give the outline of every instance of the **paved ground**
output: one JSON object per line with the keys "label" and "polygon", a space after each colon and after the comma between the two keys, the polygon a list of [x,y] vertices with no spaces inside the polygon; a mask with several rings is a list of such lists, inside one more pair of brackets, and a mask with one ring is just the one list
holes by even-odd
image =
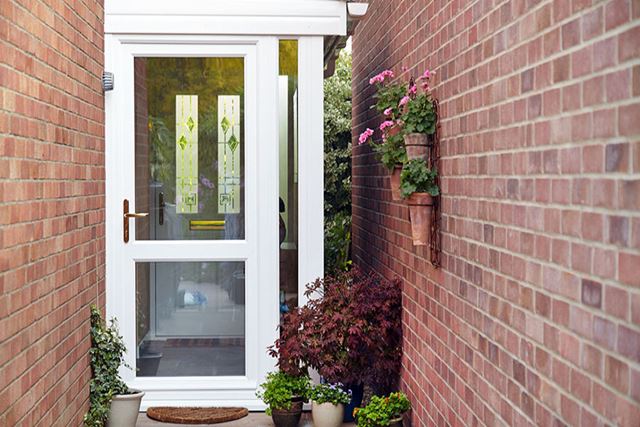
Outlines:
{"label": "paved ground", "polygon": [[[249,416],[239,420],[226,423],[216,424],[216,426],[227,427],[274,427],[270,417],[267,416],[263,413],[250,413]],[[168,423],[162,423],[148,418],[145,413],[140,413],[136,425],[138,427],[149,427],[178,426],[178,424]],[[299,427],[312,427],[311,414],[309,413],[304,413],[301,421]],[[353,426],[353,424],[344,424],[344,426]]]}

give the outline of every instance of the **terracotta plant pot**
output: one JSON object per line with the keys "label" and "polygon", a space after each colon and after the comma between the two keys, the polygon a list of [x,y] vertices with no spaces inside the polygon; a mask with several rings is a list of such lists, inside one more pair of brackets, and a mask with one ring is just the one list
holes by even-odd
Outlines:
{"label": "terracotta plant pot", "polygon": [[428,156],[428,135],[419,133],[412,133],[410,134],[404,135],[404,140],[408,158],[409,160],[416,159],[421,159],[426,161]]}
{"label": "terracotta plant pot", "polygon": [[106,425],[108,427],[135,427],[139,411],[142,398],[146,393],[132,389],[130,394],[115,395],[112,399]]}
{"label": "terracotta plant pot", "polygon": [[303,405],[302,399],[296,399],[292,401],[292,404],[290,410],[284,409],[272,409],[272,420],[276,427],[297,427],[301,418],[301,416]]}
{"label": "terracotta plant pot", "polygon": [[422,245],[428,245],[431,228],[432,219],[433,199],[431,195],[427,193],[413,193],[407,200],[409,207],[412,232],[413,244],[417,246]]}
{"label": "terracotta plant pot", "polygon": [[395,124],[394,125],[387,129],[387,131],[386,131],[388,136],[394,136],[400,133],[401,129],[401,128],[399,125]]}
{"label": "terracotta plant pot", "polygon": [[390,175],[390,182],[392,197],[392,201],[397,201],[401,200],[400,181],[400,176],[402,169],[402,164],[397,164],[394,168]]}
{"label": "terracotta plant pot", "polygon": [[314,427],[341,427],[343,422],[344,412],[344,405],[341,404],[335,405],[331,403],[325,403],[319,404],[313,401],[312,406],[312,415]]}

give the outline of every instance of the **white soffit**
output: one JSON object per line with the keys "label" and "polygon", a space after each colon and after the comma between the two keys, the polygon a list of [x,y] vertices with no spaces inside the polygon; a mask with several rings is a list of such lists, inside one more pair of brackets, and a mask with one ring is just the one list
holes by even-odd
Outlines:
{"label": "white soffit", "polygon": [[191,34],[250,35],[347,35],[347,7],[346,0],[156,0],[105,0],[105,34]]}

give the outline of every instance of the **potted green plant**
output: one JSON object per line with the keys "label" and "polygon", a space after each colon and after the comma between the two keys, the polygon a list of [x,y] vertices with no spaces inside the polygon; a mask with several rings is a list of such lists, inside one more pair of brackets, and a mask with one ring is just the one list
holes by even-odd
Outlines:
{"label": "potted green plant", "polygon": [[312,403],[312,414],[313,422],[315,427],[341,427],[344,416],[344,405],[348,404],[351,399],[351,395],[350,391],[345,391],[343,384],[319,384],[314,386],[311,390],[309,398]]}
{"label": "potted green plant", "polygon": [[84,418],[84,424],[88,427],[135,427],[142,397],[144,396],[144,392],[129,389],[119,375],[118,370],[121,365],[127,366],[124,362],[124,355],[126,348],[118,331],[116,320],[112,319],[109,326],[104,321],[98,307],[91,305],[91,338],[90,361],[92,372],[92,378],[90,384],[90,408]]}
{"label": "potted green plant", "polygon": [[276,427],[293,427],[297,426],[300,420],[302,411],[303,403],[307,400],[310,388],[310,379],[307,375],[293,376],[281,371],[276,371],[268,374],[265,382],[260,385],[261,389],[255,393],[267,405],[266,414],[271,416]]}
{"label": "potted green plant", "polygon": [[411,407],[410,402],[405,394],[400,392],[395,392],[385,397],[373,396],[367,406],[363,408],[355,408],[354,415],[357,427],[402,427],[403,423],[403,416]]}
{"label": "potted green plant", "polygon": [[410,160],[405,164],[401,173],[401,183],[400,185],[402,198],[406,199],[409,206],[412,231],[412,236],[414,245],[428,245],[429,237],[429,233],[432,221],[433,197],[439,195],[439,189],[436,182],[437,172],[428,168],[424,160],[418,159]]}
{"label": "potted green plant", "polygon": [[401,99],[400,104],[402,108],[401,120],[404,128],[404,139],[408,160],[417,159],[427,160],[429,138],[427,136],[435,134],[437,117],[436,112],[429,85],[429,80],[434,73],[427,69],[424,74],[417,79],[421,82],[422,90],[419,92],[416,84],[412,82],[409,87],[408,93]]}

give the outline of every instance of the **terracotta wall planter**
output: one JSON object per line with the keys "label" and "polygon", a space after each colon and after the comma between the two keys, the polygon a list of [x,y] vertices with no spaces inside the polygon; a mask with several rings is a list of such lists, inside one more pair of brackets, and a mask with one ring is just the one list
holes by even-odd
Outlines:
{"label": "terracotta wall planter", "polygon": [[428,245],[431,228],[433,203],[433,197],[427,193],[414,193],[406,200],[409,206],[412,231],[413,244],[417,246],[420,245]]}
{"label": "terracotta wall planter", "polygon": [[417,159],[421,159],[426,161],[428,156],[428,148],[429,142],[427,134],[416,133],[412,133],[404,136],[404,140],[407,153],[408,160]]}
{"label": "terracotta wall planter", "polygon": [[392,171],[390,175],[390,182],[392,197],[392,201],[397,201],[401,200],[400,181],[400,177],[402,169],[402,164],[397,164]]}

